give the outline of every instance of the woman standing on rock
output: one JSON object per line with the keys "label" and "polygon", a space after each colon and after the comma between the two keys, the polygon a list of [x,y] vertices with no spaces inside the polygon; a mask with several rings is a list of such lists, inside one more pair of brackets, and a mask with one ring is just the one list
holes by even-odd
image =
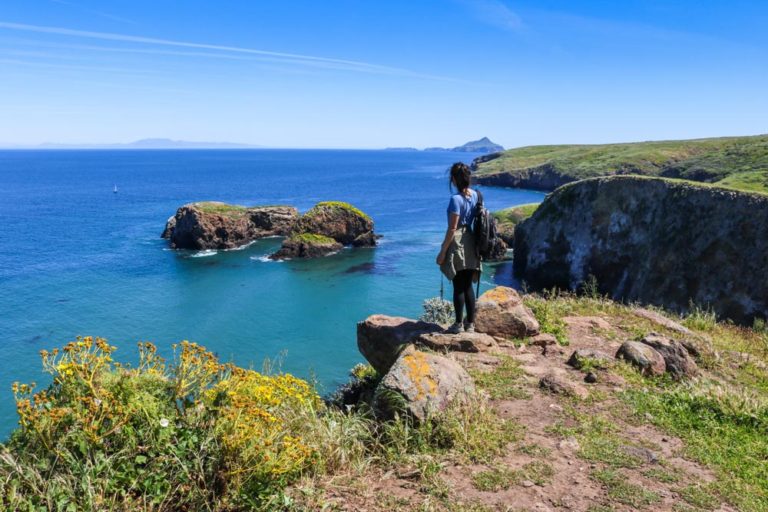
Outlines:
{"label": "woman standing on rock", "polygon": [[[450,169],[450,185],[455,186],[459,193],[451,195],[448,207],[448,225],[444,240],[436,261],[444,275],[453,282],[453,300],[456,317],[455,323],[447,330],[451,333],[474,332],[475,306],[475,296],[472,284],[479,276],[481,265],[475,249],[475,238],[472,231],[478,200],[478,193],[470,188],[471,172],[467,165],[459,162],[452,165]],[[464,320],[465,306],[467,315]]]}

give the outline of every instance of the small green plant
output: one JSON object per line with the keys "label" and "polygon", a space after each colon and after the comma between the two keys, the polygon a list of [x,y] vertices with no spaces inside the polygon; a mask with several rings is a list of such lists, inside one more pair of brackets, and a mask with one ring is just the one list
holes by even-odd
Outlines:
{"label": "small green plant", "polygon": [[455,313],[453,303],[438,297],[432,297],[434,298],[427,299],[422,303],[423,312],[419,319],[423,321],[443,325],[452,323],[454,321]]}
{"label": "small green plant", "polygon": [[509,357],[504,357],[499,365],[490,371],[472,371],[471,373],[477,386],[485,391],[493,399],[525,399],[530,398],[530,394],[526,389],[523,379],[524,373],[517,361]]}
{"label": "small green plant", "polygon": [[519,475],[514,471],[505,467],[497,467],[491,469],[479,472],[472,475],[472,482],[474,487],[480,491],[489,492],[496,492],[507,489],[516,483]]}
{"label": "small green plant", "polygon": [[615,501],[638,509],[648,507],[660,501],[659,495],[638,485],[630,483],[626,477],[620,473],[612,470],[600,470],[593,473],[591,476],[606,487],[608,497]]}
{"label": "small green plant", "polygon": [[561,311],[558,311],[559,303],[553,299],[557,297],[557,291],[553,290],[545,293],[543,297],[526,296],[525,303],[533,312],[540,325],[541,332],[552,334],[561,345],[568,345],[567,331],[567,327],[565,323],[562,319]]}

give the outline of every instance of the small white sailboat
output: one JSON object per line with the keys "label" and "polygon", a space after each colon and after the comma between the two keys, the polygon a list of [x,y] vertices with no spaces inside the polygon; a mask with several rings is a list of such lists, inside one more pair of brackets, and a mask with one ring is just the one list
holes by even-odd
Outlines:
{"label": "small white sailboat", "polygon": [[113,193],[117,194],[118,193],[118,189],[116,185],[114,185]]}

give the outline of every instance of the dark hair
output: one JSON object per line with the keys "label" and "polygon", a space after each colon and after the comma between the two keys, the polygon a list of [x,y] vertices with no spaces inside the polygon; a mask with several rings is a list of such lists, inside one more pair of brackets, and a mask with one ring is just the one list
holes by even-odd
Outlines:
{"label": "dark hair", "polygon": [[452,165],[450,169],[450,177],[449,186],[454,183],[461,194],[465,194],[471,183],[471,172],[469,167],[465,164],[461,162],[457,162]]}

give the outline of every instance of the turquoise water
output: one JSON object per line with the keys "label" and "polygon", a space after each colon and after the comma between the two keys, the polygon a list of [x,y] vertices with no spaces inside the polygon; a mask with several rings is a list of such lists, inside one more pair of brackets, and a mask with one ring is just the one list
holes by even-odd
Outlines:
{"label": "turquoise water", "polygon": [[[172,343],[185,339],[201,343],[225,360],[259,368],[265,358],[279,358],[283,369],[304,377],[315,376],[324,392],[346,379],[347,370],[362,359],[355,345],[355,323],[373,313],[418,317],[423,299],[439,295],[440,274],[433,261],[444,232],[448,194],[446,168],[457,159],[472,160],[473,154],[376,151],[254,150],[201,151],[0,151],[0,327],[2,350],[0,361],[0,439],[12,429],[16,421],[10,386],[13,381],[46,383],[39,364],[39,350],[63,345],[78,335],[102,336],[118,347],[118,360],[133,361],[138,340],[154,341],[166,356]],[[376,249],[350,249],[331,257],[309,261],[271,262],[264,258],[279,246],[279,239],[262,240],[242,250],[213,253],[174,252],[158,237],[168,217],[183,203],[201,200],[218,200],[241,204],[292,204],[304,211],[320,200],[348,200],[372,216],[383,239]],[[491,209],[542,200],[540,192],[487,188],[485,201]],[[482,287],[511,280],[509,265],[488,269]]]}

